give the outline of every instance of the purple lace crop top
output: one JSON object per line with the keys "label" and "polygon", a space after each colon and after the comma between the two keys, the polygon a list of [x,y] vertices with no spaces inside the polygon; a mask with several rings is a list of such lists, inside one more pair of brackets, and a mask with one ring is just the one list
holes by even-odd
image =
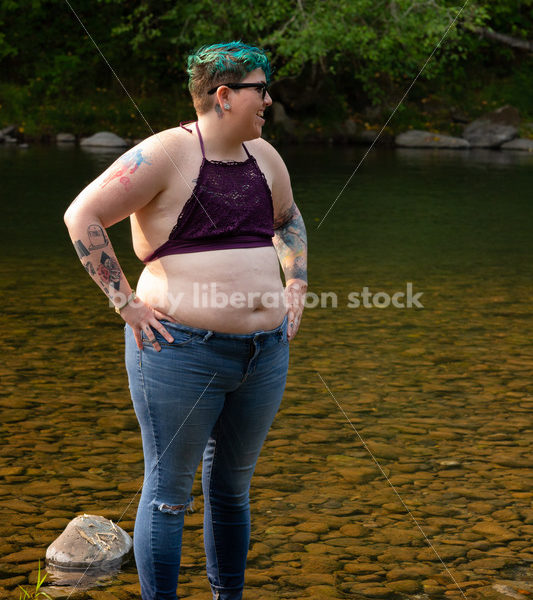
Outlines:
{"label": "purple lace crop top", "polygon": [[272,196],[265,177],[254,158],[242,144],[248,158],[242,162],[210,161],[206,159],[204,145],[197,122],[196,125],[203,158],[194,191],[183,207],[176,224],[170,233],[169,239],[143,260],[145,264],[167,255],[233,248],[247,248],[271,246],[274,233]]}

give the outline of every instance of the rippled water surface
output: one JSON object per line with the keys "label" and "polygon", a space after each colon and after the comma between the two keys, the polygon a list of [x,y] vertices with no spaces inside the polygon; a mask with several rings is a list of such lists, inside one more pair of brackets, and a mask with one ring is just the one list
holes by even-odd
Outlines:
{"label": "rippled water surface", "polygon": [[[253,530],[246,599],[307,598],[529,598],[533,592],[532,373],[533,155],[493,152],[372,151],[324,220],[326,213],[365,152],[359,148],[301,147],[280,149],[291,171],[295,195],[309,229],[311,298],[299,336],[291,345],[291,367],[284,401],[260,458],[252,488]],[[104,514],[131,533],[142,475],[140,435],[129,398],[123,362],[123,324],[81,268],[61,220],[64,209],[79,190],[109,164],[114,155],[53,148],[0,148],[2,285],[2,320],[0,491],[0,598],[17,598],[16,585],[35,581],[38,561],[71,518],[80,513]],[[209,593],[204,574],[200,481],[195,482],[196,512],[187,516],[180,592],[182,598],[207,600]],[[98,600],[140,598],[132,559],[121,572],[71,596]],[[110,229],[115,248],[132,284],[142,268],[130,249],[127,222]],[[409,283],[424,308],[384,306],[393,294],[406,291]],[[367,287],[369,307],[355,305]]]}

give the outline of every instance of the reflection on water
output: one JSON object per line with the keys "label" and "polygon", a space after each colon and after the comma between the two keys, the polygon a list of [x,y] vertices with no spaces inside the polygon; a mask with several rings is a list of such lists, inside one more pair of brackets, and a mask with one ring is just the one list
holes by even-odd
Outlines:
{"label": "reflection on water", "polygon": [[[318,230],[318,224],[363,155],[360,148],[284,148],[296,196],[309,228],[311,291],[335,293],[338,308],[308,308],[299,338],[292,344],[291,369],[284,401],[258,465],[251,494],[253,525],[246,598],[342,598],[407,596],[462,597],[458,585],[471,599],[500,594],[532,593],[533,529],[531,443],[532,320],[531,293],[533,157],[516,153],[393,151],[372,152]],[[141,444],[122,364],[122,325],[78,263],[61,220],[68,202],[117,155],[85,153],[79,149],[33,148],[23,151],[0,147],[0,166],[4,215],[1,225],[4,309],[1,314],[4,350],[1,368],[0,531],[0,587],[6,591],[35,580],[37,561],[74,515],[89,512],[111,518],[131,534],[142,474]],[[197,511],[187,517],[181,584],[183,598],[208,598],[202,543],[202,500],[199,480],[194,489]],[[348,305],[351,292],[392,294],[404,291],[410,281],[424,308],[380,308]],[[140,598],[133,559],[116,577],[101,581],[99,589],[119,598]],[[113,226],[110,237],[132,282],[141,269],[130,248],[128,224]],[[77,597],[101,598],[90,589]]]}

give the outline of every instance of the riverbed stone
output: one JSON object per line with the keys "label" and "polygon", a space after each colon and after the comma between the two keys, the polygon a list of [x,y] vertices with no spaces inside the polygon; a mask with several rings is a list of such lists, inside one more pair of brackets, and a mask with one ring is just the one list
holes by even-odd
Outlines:
{"label": "riverbed stone", "polygon": [[447,545],[441,544],[437,545],[433,544],[435,549],[428,547],[422,549],[416,556],[417,559],[421,561],[438,561],[441,559],[445,561],[465,556],[468,552],[468,548],[466,545],[462,546],[456,545]]}
{"label": "riverbed stone", "polygon": [[296,528],[299,531],[311,533],[315,533],[319,534],[328,532],[330,528],[324,521],[316,521],[310,520],[304,522],[297,525]]}
{"label": "riverbed stone", "polygon": [[394,595],[389,588],[381,585],[375,585],[364,583],[359,583],[351,585],[350,592],[358,594],[372,598],[385,598],[392,599]]}
{"label": "riverbed stone", "polygon": [[86,147],[125,147],[129,144],[122,138],[112,132],[102,131],[103,132],[98,132],[87,138],[82,139],[79,146]]}
{"label": "riverbed stone", "polygon": [[398,592],[406,594],[416,593],[422,589],[422,584],[414,579],[400,579],[402,580],[391,581],[386,584],[388,588],[395,592]]}
{"label": "riverbed stone", "polygon": [[393,581],[403,579],[427,578],[431,576],[435,573],[435,569],[431,566],[423,564],[407,564],[409,565],[400,566],[389,570],[386,575],[387,581]]}
{"label": "riverbed stone", "polygon": [[108,567],[114,567],[131,550],[132,541],[129,535],[121,528],[103,517],[95,515],[84,515],[77,517],[70,522],[62,533],[48,548],[46,552],[46,560],[51,564],[57,567],[70,568],[87,568],[89,565],[94,568],[104,569]]}
{"label": "riverbed stone", "polygon": [[22,563],[42,559],[44,554],[44,548],[26,548],[24,549],[7,555],[2,557],[2,562],[9,563]]}
{"label": "riverbed stone", "polygon": [[494,522],[487,521],[475,524],[472,528],[473,532],[481,534],[490,541],[499,543],[517,539],[519,536],[515,533],[501,526]]}
{"label": "riverbed stone", "polygon": [[420,130],[411,130],[402,133],[395,137],[395,144],[400,147],[443,149],[467,149],[470,145],[466,139]]}

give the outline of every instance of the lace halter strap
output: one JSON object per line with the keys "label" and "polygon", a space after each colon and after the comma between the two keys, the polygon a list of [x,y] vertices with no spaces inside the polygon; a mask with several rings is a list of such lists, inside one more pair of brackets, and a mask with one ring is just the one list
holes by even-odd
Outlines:
{"label": "lace halter strap", "polygon": [[[202,136],[199,127],[198,123],[196,120],[195,124],[199,139],[203,158],[206,159],[205,152],[205,148]],[[242,145],[245,151],[248,158],[252,157],[243,142]],[[190,130],[186,130],[189,131],[190,133]]]}
{"label": "lace halter strap", "polygon": [[205,149],[202,136],[199,128],[197,120],[195,124],[200,143],[202,154],[202,155],[204,159],[206,158],[205,153]]}

